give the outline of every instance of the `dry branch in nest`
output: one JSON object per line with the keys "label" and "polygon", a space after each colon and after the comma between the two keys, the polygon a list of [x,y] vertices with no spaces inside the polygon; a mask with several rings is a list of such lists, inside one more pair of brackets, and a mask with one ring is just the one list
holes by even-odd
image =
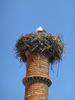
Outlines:
{"label": "dry branch in nest", "polygon": [[16,57],[20,57],[20,60],[24,62],[26,62],[26,58],[27,60],[25,53],[27,50],[31,50],[29,51],[34,52],[42,53],[44,55],[49,57],[49,63],[53,64],[55,61],[59,61],[59,63],[61,59],[62,61],[62,55],[64,51],[64,44],[60,36],[58,35],[54,35],[50,33],[46,33],[45,31],[41,32],[38,32],[34,33],[26,34],[20,37],[17,41],[15,45],[16,49],[15,48],[16,53]]}

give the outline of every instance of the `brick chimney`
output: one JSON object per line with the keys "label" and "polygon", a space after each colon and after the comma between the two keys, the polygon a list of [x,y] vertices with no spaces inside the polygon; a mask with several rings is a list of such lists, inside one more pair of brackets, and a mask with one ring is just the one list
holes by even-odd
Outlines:
{"label": "brick chimney", "polygon": [[44,54],[36,53],[38,52],[30,53],[28,51],[27,57],[27,61],[26,72],[26,76],[27,77],[23,78],[23,83],[25,86],[25,100],[48,100],[48,88],[51,84],[52,82],[50,78],[49,77],[49,61],[48,57],[43,55]]}
{"label": "brick chimney", "polygon": [[[51,79],[49,77],[49,63],[53,64],[56,61],[60,62],[62,60],[62,56],[64,51],[64,47],[65,45],[60,36],[58,35],[54,35],[51,33],[46,33],[46,32],[40,25],[39,28],[37,28],[35,33],[26,34],[24,35],[19,38],[18,39],[15,45],[16,49],[15,48],[16,53],[16,57],[20,57],[20,60],[27,63],[26,70],[26,76],[22,81],[25,86],[25,100],[48,100],[48,89],[49,87],[52,83]],[[52,67],[51,68],[52,70]]]}

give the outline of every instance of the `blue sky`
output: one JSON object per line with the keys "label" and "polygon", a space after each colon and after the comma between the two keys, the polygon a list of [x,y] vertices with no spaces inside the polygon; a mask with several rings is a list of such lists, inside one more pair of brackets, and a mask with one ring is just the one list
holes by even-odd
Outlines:
{"label": "blue sky", "polygon": [[64,55],[63,60],[59,65],[59,70],[58,77],[56,77],[57,73],[58,64],[55,64],[54,67],[54,73],[51,71],[49,71],[49,75],[51,78],[53,83],[49,89],[49,100],[75,100],[75,57],[75,14],[75,0],[0,0],[0,100],[24,100],[25,90],[25,88],[22,83],[22,79],[25,77],[26,73],[26,65],[22,63],[22,67],[20,67],[21,63],[19,62],[19,58],[17,61],[14,57],[14,52],[12,52],[13,49],[17,39],[22,34],[33,32],[35,32],[39,25],[41,25],[47,32],[51,32],[54,34],[60,34],[63,36],[63,40],[66,44],[66,51]]}

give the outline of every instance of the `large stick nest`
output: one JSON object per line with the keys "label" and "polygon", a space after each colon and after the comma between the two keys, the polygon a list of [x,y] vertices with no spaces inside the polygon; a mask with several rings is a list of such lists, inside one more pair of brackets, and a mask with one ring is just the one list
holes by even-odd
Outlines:
{"label": "large stick nest", "polygon": [[64,51],[64,43],[62,41],[61,37],[58,35],[54,35],[50,33],[46,33],[44,30],[43,32],[39,32],[27,34],[21,36],[17,41],[15,45],[16,49],[15,48],[16,53],[16,57],[20,57],[20,60],[24,62],[26,62],[27,59],[25,53],[28,49],[29,50],[32,52],[36,52],[41,53],[44,55],[49,57],[49,63],[53,63],[52,64],[56,61],[60,61],[59,62],[62,60],[62,56]]}

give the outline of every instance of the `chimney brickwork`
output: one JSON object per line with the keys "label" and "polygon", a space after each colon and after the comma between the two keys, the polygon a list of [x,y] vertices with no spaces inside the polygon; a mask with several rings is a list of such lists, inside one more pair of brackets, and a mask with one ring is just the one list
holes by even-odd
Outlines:
{"label": "chimney brickwork", "polygon": [[48,100],[48,88],[51,84],[52,82],[50,78],[49,77],[49,60],[47,56],[45,56],[42,54],[35,52],[37,53],[33,52],[35,53],[29,53],[27,56],[27,61],[26,72],[26,76],[27,77],[23,78],[23,84],[24,84],[26,88],[25,89],[25,100]]}

